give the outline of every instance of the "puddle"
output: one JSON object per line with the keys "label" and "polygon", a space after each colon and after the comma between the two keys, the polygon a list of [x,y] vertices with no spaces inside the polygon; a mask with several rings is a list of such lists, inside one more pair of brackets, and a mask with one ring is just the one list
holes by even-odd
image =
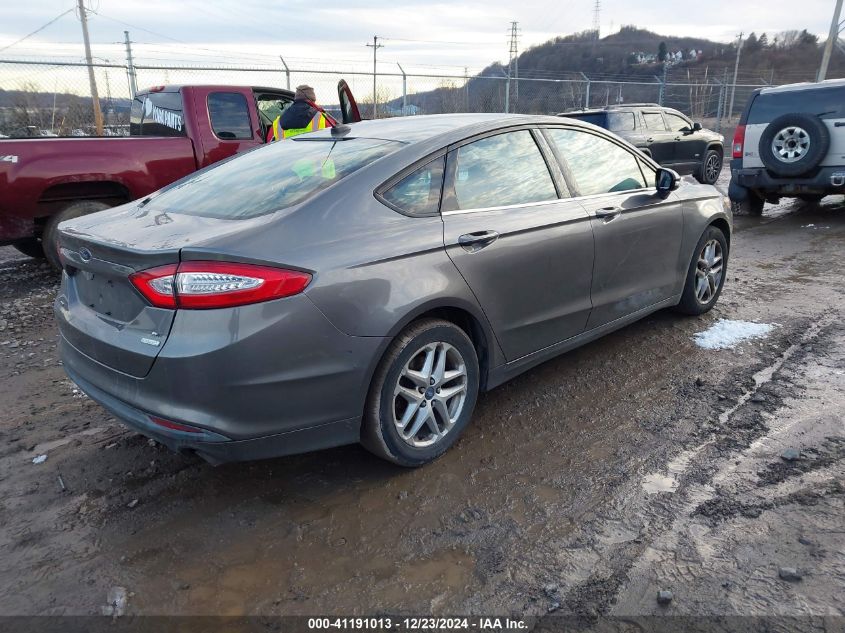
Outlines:
{"label": "puddle", "polygon": [[693,340],[700,348],[717,350],[733,348],[740,343],[750,339],[766,337],[772,330],[775,325],[743,321],[721,319],[708,329],[693,336]]}

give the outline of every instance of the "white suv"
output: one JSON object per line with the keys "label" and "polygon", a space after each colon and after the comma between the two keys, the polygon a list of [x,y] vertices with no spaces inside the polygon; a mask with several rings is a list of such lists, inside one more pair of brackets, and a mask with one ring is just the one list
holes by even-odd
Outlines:
{"label": "white suv", "polygon": [[826,82],[795,84],[757,90],[750,98],[735,133],[733,144],[729,196],[736,212],[760,216],[766,201],[777,202],[780,197],[794,197],[809,201],[818,201],[828,194],[845,193],[845,80],[831,80]]}

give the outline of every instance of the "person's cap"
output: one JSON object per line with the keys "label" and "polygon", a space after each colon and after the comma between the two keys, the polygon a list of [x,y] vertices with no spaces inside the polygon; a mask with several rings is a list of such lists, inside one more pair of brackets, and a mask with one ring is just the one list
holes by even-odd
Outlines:
{"label": "person's cap", "polygon": [[296,87],[295,96],[295,100],[304,99],[312,102],[316,102],[316,97],[315,93],[314,88],[308,85],[301,85]]}

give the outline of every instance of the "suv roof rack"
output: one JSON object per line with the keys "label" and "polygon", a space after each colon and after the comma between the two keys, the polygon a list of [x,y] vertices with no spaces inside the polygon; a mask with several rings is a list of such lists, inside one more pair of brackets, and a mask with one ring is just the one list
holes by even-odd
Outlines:
{"label": "suv roof rack", "polygon": [[630,107],[664,107],[657,103],[653,103],[644,102],[640,103],[628,103],[614,104],[606,106],[606,109],[629,108]]}

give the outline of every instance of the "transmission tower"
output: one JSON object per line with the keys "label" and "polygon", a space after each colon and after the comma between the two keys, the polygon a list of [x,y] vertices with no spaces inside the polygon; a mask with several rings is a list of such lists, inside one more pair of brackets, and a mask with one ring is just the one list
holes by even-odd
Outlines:
{"label": "transmission tower", "polygon": [[511,23],[509,38],[509,60],[508,71],[509,77],[515,79],[514,88],[514,101],[518,100],[518,90],[519,86],[518,75],[518,43],[520,31],[516,20]]}
{"label": "transmission tower", "polygon": [[595,0],[594,8],[593,25],[594,36],[596,40],[600,40],[600,24],[601,4],[601,0]]}

